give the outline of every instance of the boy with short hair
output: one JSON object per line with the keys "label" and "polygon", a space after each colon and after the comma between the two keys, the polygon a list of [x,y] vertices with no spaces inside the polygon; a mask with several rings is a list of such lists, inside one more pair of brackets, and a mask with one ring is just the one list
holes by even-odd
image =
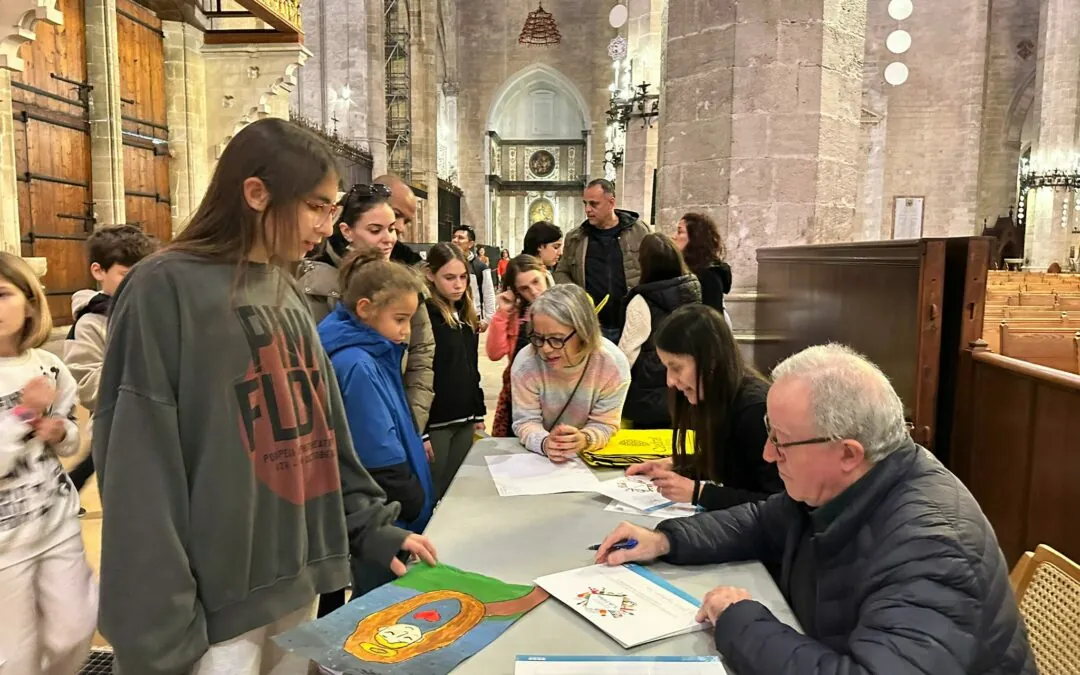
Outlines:
{"label": "boy with short hair", "polygon": [[[65,362],[77,382],[79,402],[94,415],[106,341],[107,316],[112,297],[132,266],[157,249],[157,242],[134,224],[102,227],[89,236],[86,243],[91,274],[100,286],[101,291],[81,290],[72,295],[73,322],[65,347]],[[69,473],[77,490],[80,490],[94,472],[92,457],[89,456]]]}

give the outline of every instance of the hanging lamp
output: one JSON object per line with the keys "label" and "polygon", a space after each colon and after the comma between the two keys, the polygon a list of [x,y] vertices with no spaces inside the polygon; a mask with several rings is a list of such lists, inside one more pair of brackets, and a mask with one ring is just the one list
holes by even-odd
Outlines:
{"label": "hanging lamp", "polygon": [[561,37],[556,23],[552,14],[543,9],[542,3],[538,3],[538,9],[529,14],[519,37],[519,44],[546,46],[561,43]]}

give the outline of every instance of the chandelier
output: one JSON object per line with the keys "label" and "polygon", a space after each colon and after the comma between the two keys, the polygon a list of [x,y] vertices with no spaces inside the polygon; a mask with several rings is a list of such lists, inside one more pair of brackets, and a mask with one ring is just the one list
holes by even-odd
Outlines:
{"label": "chandelier", "polygon": [[561,36],[552,14],[544,10],[540,2],[537,9],[529,14],[519,37],[519,43],[527,45],[540,45],[544,46],[557,44],[561,42]]}

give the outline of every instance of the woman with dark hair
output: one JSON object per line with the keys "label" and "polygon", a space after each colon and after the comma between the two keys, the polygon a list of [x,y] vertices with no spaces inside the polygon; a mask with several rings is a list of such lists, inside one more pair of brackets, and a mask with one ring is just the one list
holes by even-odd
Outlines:
{"label": "woman with dark hair", "polygon": [[631,381],[623,416],[636,429],[665,429],[671,426],[665,370],[657,355],[653,339],[654,329],[677,308],[688,304],[701,302],[701,287],[694,275],[690,273],[673,241],[665,234],[654,233],[644,236],[639,252],[641,283],[627,294],[624,329],[618,345],[631,365]]}
{"label": "woman with dark hair", "polygon": [[[299,284],[306,296],[313,316],[317,324],[337,307],[341,296],[339,267],[343,258],[352,250],[373,250],[381,260],[389,260],[397,242],[396,215],[389,203],[391,188],[381,184],[365,185],[354,185],[337,203],[340,211],[329,237],[311,252],[298,268]],[[426,426],[434,394],[433,364],[435,343],[428,312],[421,297],[417,311],[412,315],[409,343],[405,358],[404,384],[412,413],[418,429],[422,431]],[[430,444],[425,437],[426,449],[430,457],[432,451]]]}
{"label": "woman with dark hair", "polygon": [[722,313],[730,325],[723,298],[731,290],[732,282],[731,268],[723,259],[724,252],[721,238],[715,223],[710,217],[699,213],[687,213],[679,220],[673,241],[681,252],[688,268],[697,276],[701,285],[702,302]]}
{"label": "woman with dark hair", "polygon": [[[550,270],[554,269],[562,255],[563,243],[563,232],[558,226],[546,221],[539,221],[532,224],[528,229],[524,237],[522,254],[536,257]],[[552,279],[551,286],[555,285]]]}
{"label": "woman with dark hair", "polygon": [[[665,497],[677,502],[694,504],[708,510],[720,510],[743,503],[760,500],[783,489],[776,467],[762,459],[767,433],[765,424],[767,381],[744,362],[730,329],[719,313],[703,304],[692,304],[676,310],[655,331],[654,340],[658,356],[667,370],[667,382],[672,387],[673,458],[634,465],[627,470],[628,475],[640,474],[649,477]],[[688,436],[693,432],[693,454],[688,453]]]}
{"label": "woman with dark hair", "polygon": [[395,556],[402,550],[435,563],[429,540],[394,526],[400,511],[357,460],[338,384],[307,307],[288,272],[336,223],[338,176],[333,155],[316,136],[284,120],[269,118],[248,124],[227,144],[191,223],[161,252],[137,264],[120,287],[112,309],[93,438],[93,451],[104,508],[99,627],[112,646],[116,668],[129,673],[197,673],[205,675],[307,674],[308,660],[282,650],[271,638],[307,620],[316,596],[343,588],[350,582],[349,555],[404,575],[407,566]]}
{"label": "woman with dark hair", "polygon": [[512,437],[511,420],[512,411],[511,400],[510,372],[515,357],[528,343],[526,326],[531,305],[537,298],[549,289],[547,270],[538,258],[528,255],[521,255],[510,261],[502,278],[501,283],[505,290],[497,296],[498,309],[490,324],[485,345],[488,358],[496,362],[509,355],[509,363],[503,374],[503,386],[498,399],[491,434],[496,437]]}

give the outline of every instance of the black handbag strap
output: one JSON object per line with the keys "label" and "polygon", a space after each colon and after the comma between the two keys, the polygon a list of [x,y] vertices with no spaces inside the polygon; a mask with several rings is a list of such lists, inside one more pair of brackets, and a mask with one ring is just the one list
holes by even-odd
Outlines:
{"label": "black handbag strap", "polygon": [[580,387],[591,361],[591,354],[590,354],[574,388],[569,397],[552,424],[551,427],[553,429],[558,425],[563,415],[566,411]]}

